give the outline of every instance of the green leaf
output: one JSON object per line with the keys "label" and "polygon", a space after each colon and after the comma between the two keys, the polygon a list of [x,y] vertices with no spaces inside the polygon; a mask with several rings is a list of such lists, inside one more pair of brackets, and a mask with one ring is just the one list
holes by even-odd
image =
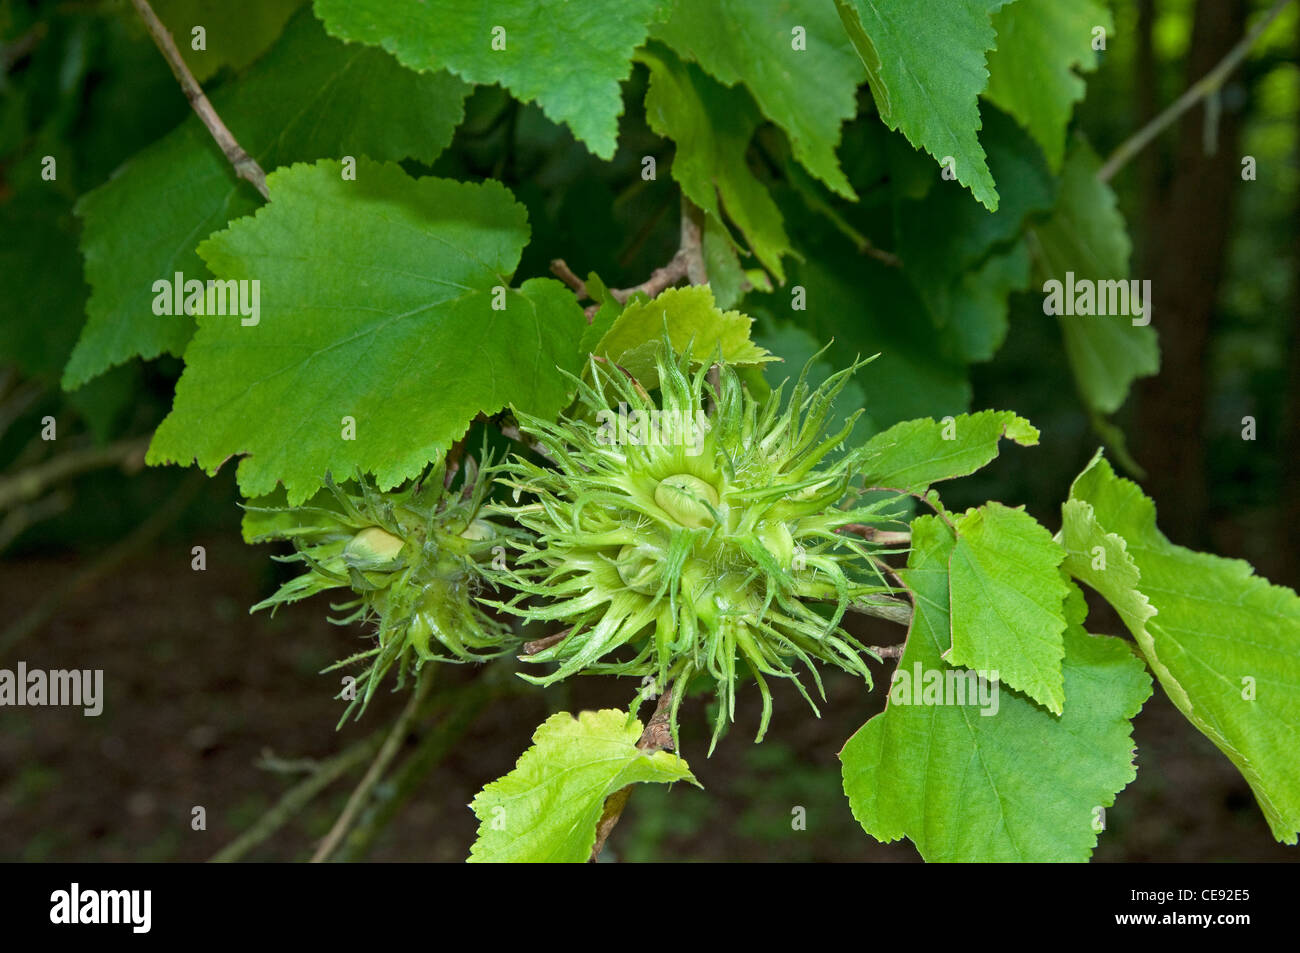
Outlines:
{"label": "green leaf", "polygon": [[978,97],[989,81],[984,58],[996,41],[991,16],[1008,0],[835,0],[841,19],[867,70],[869,85],[882,119],[889,128],[901,130],[908,140],[942,163],[946,157],[953,159],[956,180],[970,188],[974,197],[991,210],[997,210],[999,197],[976,132],[980,129]]}
{"label": "green leaf", "polygon": [[621,366],[648,389],[658,385],[655,357],[665,326],[674,349],[681,354],[689,347],[695,362],[710,361],[720,352],[722,359],[731,364],[759,364],[777,359],[750,340],[752,319],[737,311],[722,312],[715,304],[712,290],[706,285],[667,289],[654,299],[629,302],[593,351]]}
{"label": "green leaf", "polygon": [[693,64],[685,64],[659,46],[638,54],[651,72],[645,103],[647,120],[652,130],[678,143],[670,171],[686,196],[713,219],[721,220],[722,208],[742,233],[756,257],[783,283],[785,278],[780,258],[791,251],[780,211],[763,184],[751,172],[746,153],[751,139],[762,118],[744,89],[729,89],[712,80]]}
{"label": "green leaf", "polygon": [[1300,596],[1255,575],[1249,563],[1196,552],[1170,543],[1157,528],[1155,506],[1136,484],[1117,476],[1099,453],[1076,480],[1063,510],[1063,527],[1058,537],[1068,554],[1064,568],[1105,597],[1121,616],[1168,695],[1188,719],[1232,760],[1251,786],[1276,838],[1295,845],[1300,827],[1300,777],[1296,759],[1300,748]]}
{"label": "green leaf", "polygon": [[854,377],[865,395],[865,408],[873,431],[912,418],[963,412],[969,407],[970,391],[966,367],[936,345],[935,330],[928,320],[900,320],[898,316],[924,313],[925,307],[899,268],[891,267],[854,249],[834,228],[806,209],[801,212],[792,204],[783,204],[796,246],[805,253],[805,261],[790,263],[789,290],[767,294],[752,293],[744,300],[747,310],[762,307],[777,320],[793,319],[829,346],[826,360],[840,368],[862,357],[881,355]]}
{"label": "green leaf", "polygon": [[1008,312],[1010,293],[1027,289],[1031,267],[1027,243],[1019,242],[1007,253],[990,256],[978,270],[969,272],[959,278],[950,297],[949,323],[957,343],[961,359],[971,363],[990,360],[1001,347],[1009,328]]}
{"label": "green leaf", "polygon": [[[469,184],[434,178],[411,179],[398,166],[358,160],[356,182],[343,180],[338,161],[293,166],[268,175],[271,202],[252,217],[241,219],[200,246],[200,254],[219,278],[260,281],[262,308],[259,324],[244,327],[240,316],[201,316],[171,412],[159,428],[149,452],[149,463],[194,461],[211,472],[234,454],[251,454],[239,464],[239,485],[247,497],[265,494],[282,480],[295,506],[321,486],[327,470],[341,477],[358,469],[373,472],[384,490],[412,477],[462,435],[476,413],[494,413],[510,403],[538,415],[555,414],[567,401],[570,389],[555,367],[577,368],[576,343],[586,322],[571,292],[557,280],[532,279],[517,289],[505,290],[529,236],[525,210],[500,183]],[[344,417],[355,421],[355,439],[345,439]]]}
{"label": "green leaf", "polygon": [[564,123],[602,159],[614,156],[622,107],[620,82],[630,76],[632,52],[645,40],[650,22],[659,12],[660,0],[556,0],[542,5],[531,0],[496,0],[489,9],[479,0],[447,0],[434,4],[419,0],[315,0],[315,11],[330,33],[342,39],[381,46],[413,71],[444,68],[475,84],[500,83],[522,102],[536,101],[551,120]]}
{"label": "green leaf", "polygon": [[623,309],[623,305],[612,295],[607,287],[595,272],[590,272],[584,283],[589,296],[598,306],[596,312],[591,316],[587,327],[583,329],[579,342],[579,353],[585,357],[595,351],[599,343]]}
{"label": "green leaf", "polygon": [[649,754],[636,747],[643,725],[621,710],[582,711],[576,718],[565,711],[554,714],[538,727],[531,746],[510,773],[486,786],[469,805],[480,821],[478,837],[471,850],[469,862],[587,862],[595,842],[596,830],[607,797],[627,785],[636,783],[688,781],[698,785],[684,759],[663,750]]}
{"label": "green leaf", "polygon": [[54,383],[76,339],[86,291],[82,280],[80,259],[77,253],[75,223],[66,202],[48,190],[33,184],[22,188],[0,206],[0,230],[7,238],[0,246],[0,295],[7,304],[0,313],[0,363],[14,362],[25,374]]}
{"label": "green leaf", "polygon": [[1030,216],[1051,210],[1055,202],[1057,185],[1038,148],[1010,117],[987,104],[982,111],[984,127],[981,137],[988,154],[989,169],[1001,185],[999,210],[991,213],[955,181],[938,180],[920,197],[911,201],[895,192],[896,249],[904,264],[904,274],[925,303],[934,327],[950,332],[964,360],[988,360],[1006,335],[1009,292],[1029,287],[1029,256],[1022,235]]}
{"label": "green leaf", "polygon": [[729,309],[739,303],[751,282],[741,263],[733,240],[725,224],[715,215],[705,214],[702,233],[702,251],[706,273],[720,308]]}
{"label": "green leaf", "polygon": [[669,21],[652,29],[653,35],[671,45],[680,55],[692,59],[728,87],[743,81],[765,116],[786,131],[797,161],[834,191],[850,199],[856,197],[836,158],[842,123],[856,114],[856,91],[863,77],[862,69],[828,5],[820,0],[789,0],[755,3],[744,0],[676,0]]}
{"label": "green leaf", "polygon": [[913,522],[913,548],[902,577],[914,596],[915,614],[886,710],[869,721],[847,743],[841,753],[845,789],[854,815],[869,834],[885,842],[908,836],[927,861],[1086,861],[1097,840],[1095,820],[1135,776],[1130,722],[1152,690],[1150,678],[1123,641],[1089,635],[1081,625],[1086,609],[1080,592],[1072,586],[1066,609],[1064,684],[1068,705],[1059,718],[1022,696],[998,686],[986,704],[904,704],[901,690],[927,678],[956,681],[955,672],[941,657],[950,637],[948,564],[956,539],[940,519],[924,515]]}
{"label": "green leaf", "polygon": [[1041,146],[1051,169],[1059,172],[1065,153],[1066,130],[1075,104],[1084,97],[1086,83],[1074,71],[1076,67],[1086,72],[1097,68],[1098,55],[1092,46],[1094,29],[1100,27],[1109,36],[1114,30],[1109,9],[1097,0],[1017,0],[996,13],[992,21],[997,34],[997,48],[988,55],[989,84],[983,95],[1016,118]]}
{"label": "green leaf", "polygon": [[[153,0],[152,6],[160,19],[172,32],[182,58],[200,84],[227,66],[237,71],[244,69],[264,53],[280,35],[288,21],[305,0],[223,0],[219,4],[208,0]],[[194,50],[194,29],[203,27],[204,49]]]}
{"label": "green leaf", "polygon": [[988,464],[999,454],[999,440],[1005,437],[1022,446],[1036,446],[1040,432],[1027,420],[1009,411],[981,411],[970,415],[959,415],[949,420],[918,419],[899,423],[872,438],[864,449],[860,467],[866,487],[885,487],[919,493],[935,482],[971,474]]}
{"label": "green leaf", "polygon": [[951,554],[950,573],[952,648],[945,658],[953,664],[984,672],[995,672],[1002,682],[1024,693],[1059,716],[1065,703],[1062,669],[1066,623],[1062,609],[1069,589],[1057,568],[1065,556],[1048,531],[1024,511],[992,502],[967,512],[956,521],[957,540]]}
{"label": "green leaf", "polygon": [[[63,386],[71,390],[111,367],[138,356],[180,355],[194,333],[194,321],[187,315],[160,316],[153,311],[154,281],[208,277],[195,248],[202,238],[258,207],[260,199],[249,184],[238,179],[196,115],[133,158],[113,178],[81,199],[76,209],[84,224],[82,239],[86,278],[92,288],[85,327],[64,372]],[[412,157],[430,162],[448,143],[462,116],[467,86],[448,74],[414,75],[380,51],[347,45],[327,37],[306,10],[292,21],[278,45],[245,76],[212,96],[214,107],[246,150],[268,171],[282,164],[346,155],[386,159]]]}
{"label": "green leaf", "polygon": [[[1076,281],[1122,281],[1128,277],[1131,244],[1112,189],[1095,177],[1100,162],[1089,146],[1079,141],[1069,155],[1063,171],[1059,200],[1048,221],[1034,228],[1037,255],[1044,278],[1066,284],[1070,272]],[[1159,349],[1153,326],[1134,326],[1129,315],[1059,315],[1058,319],[1064,334],[1067,358],[1087,406],[1102,413],[1112,413],[1122,405],[1134,379],[1155,374],[1159,368]]]}

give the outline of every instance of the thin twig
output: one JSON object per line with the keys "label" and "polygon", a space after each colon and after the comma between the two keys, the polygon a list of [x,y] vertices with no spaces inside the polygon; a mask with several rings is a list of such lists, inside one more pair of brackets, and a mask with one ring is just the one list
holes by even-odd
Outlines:
{"label": "thin twig", "polygon": [[913,611],[911,605],[902,600],[883,596],[874,596],[872,602],[860,601],[850,601],[845,608],[855,613],[879,618],[905,626],[910,626],[912,619]]}
{"label": "thin twig", "polygon": [[704,213],[683,194],[681,198],[680,253],[685,257],[686,277],[691,285],[706,285],[709,281],[703,251],[703,239]]}
{"label": "thin twig", "polygon": [[883,530],[864,524],[851,523],[843,525],[838,529],[860,536],[866,541],[886,546],[899,545],[910,545],[911,537],[909,531],[891,531]]}
{"label": "thin twig", "polygon": [[[673,744],[670,727],[672,700],[677,686],[672,686],[659,697],[654,713],[648,721],[635,747],[648,754],[661,750],[673,750]],[[596,861],[610,834],[619,820],[633,789],[633,785],[627,785],[610,795],[606,800],[598,826],[596,839],[588,862]]]}
{"label": "thin twig", "polygon": [[36,498],[52,485],[86,471],[117,465],[132,473],[142,467],[150,438],[146,436],[123,440],[101,447],[93,446],[67,451],[17,473],[0,478],[0,511]]}
{"label": "thin twig", "polygon": [[487,678],[485,674],[451,693],[433,700],[447,710],[420,740],[416,748],[394,772],[385,788],[387,793],[367,812],[364,822],[351,832],[337,854],[339,861],[354,861],[364,856],[381,833],[418,789],[422,781],[445,758],[493,700],[524,685],[519,679],[500,680]]}
{"label": "thin twig", "polygon": [[522,649],[525,656],[532,656],[564,640],[572,632],[571,628],[558,633],[524,643]]}
{"label": "thin twig", "polygon": [[210,858],[211,863],[224,863],[237,861],[277,831],[333,782],[358,767],[371,757],[382,741],[383,733],[382,729],[357,742],[339,754],[319,764],[311,774],[288,790],[273,807],[263,814],[254,824]]}
{"label": "thin twig", "polygon": [[1278,0],[1262,18],[1224,57],[1213,69],[1188,89],[1166,109],[1136,132],[1116,149],[1098,171],[1097,178],[1103,182],[1109,181],[1113,175],[1180,116],[1201,100],[1218,91],[1227,77],[1239,64],[1250,49],[1291,0]]}
{"label": "thin twig", "polygon": [[610,289],[610,295],[621,303],[625,303],[635,294],[639,292],[653,298],[688,275],[686,257],[680,249],[667,264],[654,270],[649,278],[639,285],[623,289]]}
{"label": "thin twig", "polygon": [[550,266],[552,272],[574,291],[580,301],[590,297],[584,281],[574,273],[563,259],[558,258],[551,261]]}
{"label": "thin twig", "polygon": [[395,723],[366,774],[353,792],[339,817],[311,858],[311,863],[319,863],[327,860],[347,833],[374,787],[397,754],[408,733],[422,702],[428,693],[432,684],[432,666],[421,672],[407,705]]}
{"label": "thin twig", "polygon": [[216,112],[179,52],[170,33],[154,12],[147,0],[131,0],[151,36],[173,72],[189,102],[238,175],[251,183],[264,198],[269,198],[265,174],[258,163],[242,148]]}
{"label": "thin twig", "polygon": [[[703,212],[683,195],[681,201],[680,247],[666,264],[654,270],[648,279],[635,286],[620,289],[610,288],[609,295],[623,305],[634,295],[640,293],[653,298],[685,278],[692,285],[707,284],[708,278],[703,251]],[[580,301],[590,297],[584,281],[575,274],[563,259],[555,259],[550,263],[551,271],[573,290]],[[588,307],[587,315],[589,322],[596,309]]]}

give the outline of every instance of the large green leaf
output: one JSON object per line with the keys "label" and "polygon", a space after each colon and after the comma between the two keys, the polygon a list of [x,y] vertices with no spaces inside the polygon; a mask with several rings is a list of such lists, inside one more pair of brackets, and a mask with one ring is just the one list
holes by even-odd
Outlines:
{"label": "large green leaf", "polygon": [[[1049,219],[1033,230],[1042,277],[1066,284],[1072,272],[1075,281],[1116,281],[1128,279],[1131,244],[1112,189],[1095,177],[1100,163],[1091,148],[1081,141],[1074,146],[1063,169],[1058,202]],[[1159,366],[1159,349],[1153,325],[1135,326],[1130,315],[1071,315],[1063,314],[1058,317],[1064,335],[1067,358],[1087,406],[1106,415],[1115,411],[1124,402],[1133,379],[1157,373]]]}
{"label": "large green leaf", "polygon": [[1067,126],[1075,103],[1084,97],[1085,83],[1074,71],[1076,67],[1089,72],[1097,66],[1097,54],[1092,48],[1094,28],[1102,28],[1108,36],[1113,30],[1111,15],[1105,4],[1094,0],[1017,0],[997,12],[992,21],[997,34],[997,48],[988,55],[989,82],[984,96],[1014,116],[1041,146],[1052,170],[1059,170],[1064,157]]}
{"label": "large green leaf", "polygon": [[[1086,610],[1081,593],[1071,586],[1063,668],[1066,705],[1063,715],[1053,715],[1019,694],[998,686],[996,714],[984,716],[993,706],[946,704],[902,704],[901,683],[893,685],[889,706],[860,729],[841,751],[845,789],[855,816],[869,834],[885,842],[908,836],[927,861],[1082,861],[1096,844],[1099,811],[1114,803],[1115,794],[1135,777],[1130,721],[1150,694],[1152,681],[1122,641],[1089,635],[1081,626]],[[913,522],[913,548],[903,578],[914,597],[915,615],[897,672],[911,685],[933,671],[946,682],[957,672],[942,660],[950,634],[948,564],[956,538],[938,517],[923,516]]]}
{"label": "large green leaf", "polygon": [[955,524],[957,539],[950,560],[950,577],[952,648],[945,658],[953,664],[984,672],[995,672],[1002,682],[1024,693],[1059,716],[1065,703],[1062,671],[1066,622],[1062,609],[1069,589],[1057,568],[1065,556],[1048,531],[1022,509],[1013,509],[992,501],[959,517]]}
{"label": "large green leaf", "polygon": [[26,374],[55,384],[77,334],[85,293],[77,250],[75,224],[66,201],[33,183],[22,188],[0,206],[0,231],[7,237],[0,245],[0,295],[5,303],[0,312],[0,363],[14,362]]}
{"label": "large green leaf", "polygon": [[900,129],[909,141],[942,162],[951,158],[955,179],[970,188],[973,196],[992,211],[998,208],[999,197],[977,134],[980,127],[978,96],[987,84],[986,54],[996,43],[991,17],[1008,0],[835,0],[842,22],[867,69],[869,84],[882,120],[892,129]]}
{"label": "large green leaf", "polygon": [[767,190],[750,169],[746,155],[751,138],[762,119],[748,94],[741,88],[727,89],[703,73],[697,66],[679,61],[672,53],[658,46],[637,55],[650,69],[650,81],[645,101],[648,124],[656,133],[673,139],[677,146],[670,171],[686,196],[715,219],[721,221],[723,209],[745,238],[757,259],[783,283],[785,275],[780,258],[791,251],[779,209]]}
{"label": "large green leaf", "polygon": [[911,199],[895,191],[896,249],[904,264],[904,273],[926,305],[935,328],[950,328],[964,360],[988,360],[1000,345],[1007,326],[1009,292],[1029,287],[1029,254],[1022,235],[1029,216],[1049,211],[1055,203],[1057,184],[1035,144],[1011,117],[986,104],[981,112],[984,127],[980,138],[988,153],[989,168],[1000,185],[1000,205],[991,213],[957,182],[938,179],[919,197]]}
{"label": "large green leaf", "polygon": [[[396,165],[359,161],[356,182],[342,179],[340,162],[325,161],[278,170],[267,177],[272,201],[254,216],[239,220],[201,245],[200,254],[219,278],[260,280],[262,308],[259,324],[245,327],[238,316],[205,315],[188,351],[173,410],[157,431],[148,458],[150,463],[194,461],[212,472],[232,455],[249,454],[239,465],[239,485],[247,497],[265,494],[282,480],[294,505],[311,495],[328,471],[343,477],[358,468],[374,473],[384,489],[413,476],[463,434],[476,413],[492,413],[511,403],[541,416],[559,411],[570,392],[556,365],[576,370],[584,318],[570,291],[552,279],[532,279],[517,289],[506,290],[528,236],[526,212],[499,183],[469,184],[434,178],[411,179]],[[355,439],[343,439],[342,418],[355,420]]]}
{"label": "large green leaf", "polygon": [[854,193],[836,158],[842,123],[856,114],[856,91],[863,78],[863,70],[828,4],[819,0],[766,0],[760,4],[743,0],[675,0],[671,17],[652,33],[730,87],[741,81],[749,88],[764,115],[785,130],[798,161],[836,192],[852,199]]}
{"label": "large green leaf", "polygon": [[[259,199],[252,187],[238,179],[198,118],[193,115],[175,130],[134,157],[110,181],[81,198],[76,209],[84,224],[82,240],[86,277],[92,288],[85,327],[64,372],[64,387],[75,388],[115,365],[137,356],[180,355],[193,334],[194,321],[186,315],[159,316],[153,312],[153,282],[181,273],[187,278],[207,278],[207,271],[194,250],[199,241],[231,220],[256,209]],[[213,94],[214,106],[245,149],[268,171],[279,165],[325,157],[417,158],[430,162],[448,143],[462,116],[466,85],[448,74],[414,75],[382,52],[328,38],[306,10],[290,24],[277,46],[243,78]]]}
{"label": "large green leaf", "polygon": [[1037,446],[1040,432],[1027,420],[1009,411],[981,411],[970,415],[957,415],[949,421],[922,419],[901,422],[872,438],[864,449],[860,466],[865,486],[921,492],[934,482],[972,474],[990,462],[998,455],[1000,439],[1008,438],[1023,446]]}
{"label": "large green leaf", "polygon": [[315,0],[315,11],[334,37],[381,46],[414,71],[444,68],[478,85],[499,83],[524,103],[536,101],[551,120],[564,123],[599,156],[608,160],[615,153],[622,102],[619,83],[630,75],[632,52],[645,40],[650,21],[658,14],[661,0],[497,0],[489,5],[472,0]]}
{"label": "large green leaf", "polygon": [[657,387],[658,378],[655,360],[665,329],[675,350],[682,353],[689,347],[694,361],[711,360],[720,353],[723,360],[734,365],[760,364],[777,359],[750,339],[752,319],[737,311],[723,311],[715,305],[712,289],[705,285],[666,289],[654,299],[631,301],[615,320],[592,352],[621,366],[647,388]]}
{"label": "large green leaf", "polygon": [[1058,538],[1069,554],[1063,567],[1104,596],[1119,612],[1166,691],[1185,716],[1232,760],[1252,787],[1276,838],[1295,845],[1300,827],[1300,596],[1255,575],[1249,563],[1196,552],[1170,543],[1157,528],[1155,506],[1136,484],[1117,476],[1099,453],[1076,480],[1063,510],[1063,526]]}
{"label": "large green leaf", "polygon": [[632,783],[689,781],[697,784],[684,759],[665,751],[645,752],[636,747],[643,726],[620,710],[582,711],[577,717],[560,711],[539,726],[528,749],[511,772],[486,786],[470,805],[480,822],[478,837],[471,850],[470,862],[585,862],[589,858],[606,797]]}
{"label": "large green leaf", "polygon": [[[224,67],[241,70],[251,64],[273,44],[296,9],[304,4],[305,0],[223,0],[217,4],[210,0],[153,0],[152,6],[160,19],[172,33],[182,57],[198,81],[203,82]],[[203,31],[203,50],[195,49],[195,30],[200,26]]]}

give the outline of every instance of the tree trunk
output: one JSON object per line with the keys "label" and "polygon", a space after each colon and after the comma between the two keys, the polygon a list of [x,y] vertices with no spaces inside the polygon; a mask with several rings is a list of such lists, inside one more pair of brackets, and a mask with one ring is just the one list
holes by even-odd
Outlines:
{"label": "tree trunk", "polygon": [[[1217,151],[1206,156],[1203,143],[1207,110],[1198,106],[1180,120],[1172,179],[1159,218],[1150,231],[1146,263],[1152,283],[1153,319],[1161,340],[1161,373],[1139,385],[1136,438],[1138,457],[1149,472],[1148,489],[1157,502],[1162,530],[1175,541],[1196,547],[1205,545],[1208,491],[1206,473],[1207,353],[1231,224],[1232,198],[1239,184],[1238,115],[1224,111],[1219,125]],[[1208,73],[1242,36],[1247,12],[1244,0],[1198,0],[1183,88]]]}

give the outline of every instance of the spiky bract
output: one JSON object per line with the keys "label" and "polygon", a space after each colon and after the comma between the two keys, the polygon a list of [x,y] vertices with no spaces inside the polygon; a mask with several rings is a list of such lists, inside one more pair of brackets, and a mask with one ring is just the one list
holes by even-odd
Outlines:
{"label": "spiky bract", "polygon": [[528,660],[559,663],[551,673],[530,679],[544,685],[580,672],[652,676],[657,690],[675,689],[673,719],[691,677],[705,672],[715,680],[719,704],[713,742],[734,713],[737,665],[753,674],[763,695],[760,740],[770,719],[771,697],[765,676],[791,678],[816,712],[816,706],[793,670],[801,662],[824,697],[814,658],[870,680],[868,649],[840,626],[845,609],[891,591],[866,544],[836,531],[848,524],[886,523],[893,500],[847,507],[856,454],[837,454],[857,415],[833,435],[826,432],[833,400],[859,364],[830,378],[819,389],[808,386],[806,368],[784,402],[781,388],[763,401],[750,396],[732,367],[719,363],[718,384],[710,383],[707,363],[693,371],[689,355],[674,359],[665,342],[658,353],[659,401],[607,362],[591,361],[589,382],[575,378],[582,411],[554,423],[520,414],[521,425],[551,455],[555,466],[540,466],[519,458],[503,466],[499,480],[515,488],[515,504],[493,508],[535,533],[500,579],[521,594],[501,607],[527,618],[571,625],[568,636]]}
{"label": "spiky bract", "polygon": [[252,611],[294,602],[325,590],[347,589],[351,598],[330,607],[343,615],[329,621],[342,625],[357,621],[374,622],[375,645],[326,669],[330,671],[352,663],[369,662],[357,681],[344,717],[359,704],[363,711],[383,675],[397,663],[399,687],[407,674],[428,661],[480,661],[506,653],[518,643],[508,626],[488,616],[475,600],[484,581],[480,566],[509,533],[480,514],[489,481],[480,478],[473,460],[468,458],[457,489],[444,488],[445,465],[440,464],[402,489],[381,493],[361,474],[342,488],[328,477],[318,503],[288,508],[248,507],[255,535],[250,541],[292,540],[296,553],[276,559],[307,564],[307,571],[282,585],[275,594],[252,607]]}

